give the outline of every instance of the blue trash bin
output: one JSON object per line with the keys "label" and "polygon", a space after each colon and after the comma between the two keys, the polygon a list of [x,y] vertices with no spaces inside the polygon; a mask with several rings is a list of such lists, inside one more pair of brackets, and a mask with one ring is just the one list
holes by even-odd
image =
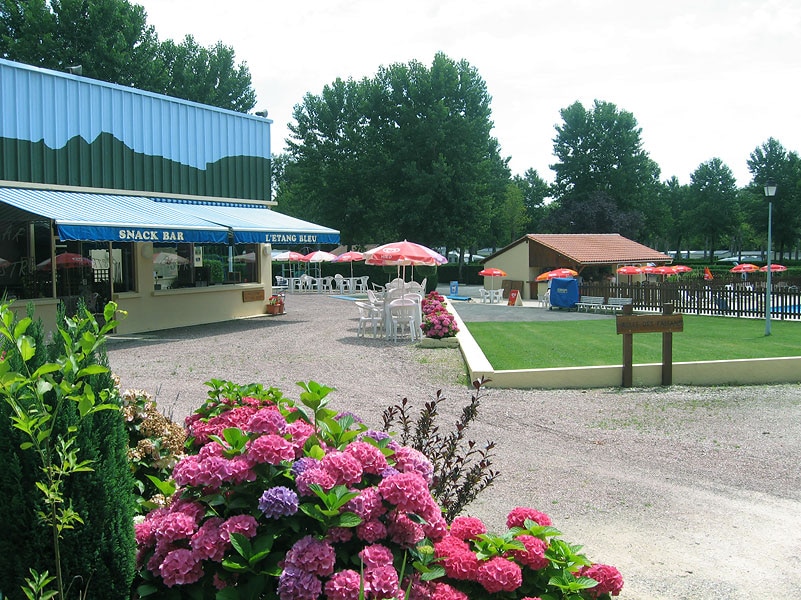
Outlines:
{"label": "blue trash bin", "polygon": [[458,288],[459,286],[458,281],[451,281],[450,284],[450,295],[454,296],[459,294],[458,293]]}

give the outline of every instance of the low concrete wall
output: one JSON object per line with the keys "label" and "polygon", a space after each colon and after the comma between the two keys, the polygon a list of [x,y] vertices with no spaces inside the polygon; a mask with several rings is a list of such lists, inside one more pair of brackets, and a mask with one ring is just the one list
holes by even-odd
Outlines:
{"label": "low concrete wall", "polygon": [[[622,383],[623,365],[495,371],[470,333],[458,313],[458,308],[450,304],[460,330],[457,337],[471,380],[485,377],[491,380],[487,387],[511,388],[566,389],[620,387]],[[801,381],[801,356],[794,357],[750,359],[673,363],[673,384],[702,386],[788,383]],[[635,364],[633,368],[633,387],[661,386],[661,363],[649,364]]]}

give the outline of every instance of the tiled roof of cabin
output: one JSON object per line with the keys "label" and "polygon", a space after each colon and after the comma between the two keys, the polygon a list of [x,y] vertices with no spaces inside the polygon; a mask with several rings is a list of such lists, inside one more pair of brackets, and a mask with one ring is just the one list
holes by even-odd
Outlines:
{"label": "tiled roof of cabin", "polygon": [[655,262],[659,263],[672,262],[672,257],[628,239],[618,234],[527,234],[527,238],[559,253],[579,264],[599,264]]}

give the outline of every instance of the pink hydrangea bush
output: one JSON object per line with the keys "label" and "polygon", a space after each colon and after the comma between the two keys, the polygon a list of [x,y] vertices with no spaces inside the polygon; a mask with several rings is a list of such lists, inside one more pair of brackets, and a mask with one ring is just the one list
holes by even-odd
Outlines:
{"label": "pink hydrangea bush", "polygon": [[491,536],[479,519],[458,516],[449,526],[429,490],[434,475],[431,463],[417,451],[393,442],[389,435],[370,430],[350,414],[338,415],[326,407],[328,388],[309,381],[298,405],[271,390],[257,397],[214,398],[186,420],[189,453],[172,470],[177,491],[167,506],[149,512],[136,526],[139,598],[276,598],[282,600],[367,600],[378,599],[441,600],[476,598],[606,599],[619,593],[623,582],[614,566],[592,564],[573,547],[558,539],[547,515],[522,507],[511,511],[504,536]]}
{"label": "pink hydrangea bush", "polygon": [[421,304],[422,318],[421,329],[425,336],[438,339],[455,336],[459,329],[454,316],[448,311],[444,304],[445,298],[434,290],[424,297]]}

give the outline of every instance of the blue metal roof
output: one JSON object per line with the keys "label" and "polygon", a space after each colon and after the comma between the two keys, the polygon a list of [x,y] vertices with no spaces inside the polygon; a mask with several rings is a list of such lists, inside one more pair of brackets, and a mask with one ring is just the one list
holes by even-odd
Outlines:
{"label": "blue metal roof", "polygon": [[339,231],[276,212],[264,206],[250,205],[239,203],[223,203],[166,199],[156,198],[157,203],[164,203],[189,215],[194,215],[216,223],[228,226],[232,229],[235,243],[264,243],[290,245],[338,244],[340,239]]}
{"label": "blue metal roof", "polygon": [[0,201],[32,214],[51,219],[56,222],[59,238],[63,240],[157,242],[228,243],[229,227],[175,209],[171,205],[155,202],[149,197],[0,187]]}

